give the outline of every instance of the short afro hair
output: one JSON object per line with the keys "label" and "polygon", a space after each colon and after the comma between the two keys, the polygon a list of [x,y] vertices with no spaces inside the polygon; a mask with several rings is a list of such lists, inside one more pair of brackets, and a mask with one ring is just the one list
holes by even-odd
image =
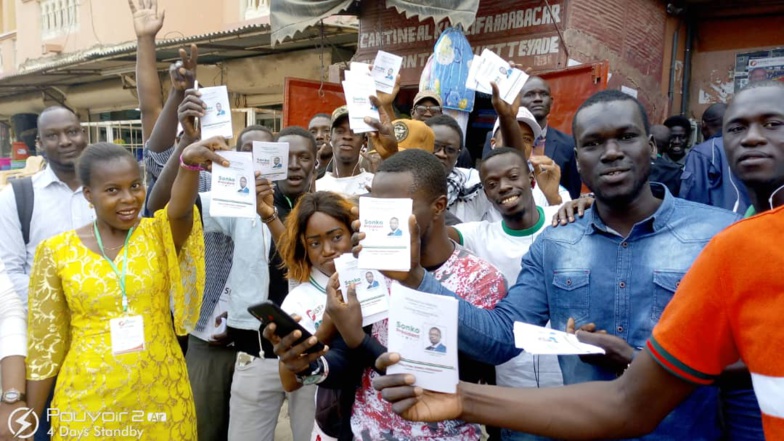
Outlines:
{"label": "short afro hair", "polygon": [[378,169],[377,173],[403,173],[410,172],[413,177],[413,186],[410,190],[411,194],[422,191],[428,196],[430,200],[434,200],[439,197],[447,195],[447,177],[446,172],[442,164],[434,155],[423,150],[415,149],[410,149],[397,153],[382,162]]}
{"label": "short afro hair", "polygon": [[425,123],[428,127],[439,126],[446,126],[452,129],[459,134],[460,145],[461,151],[464,146],[464,137],[462,129],[459,124],[454,118],[450,116],[445,114],[440,114],[432,117],[425,121]]}
{"label": "short afro hair", "polygon": [[650,134],[650,124],[647,112],[639,100],[629,95],[618,90],[608,89],[609,90],[600,91],[596,93],[583,102],[573,117],[572,126],[572,131],[576,143],[576,125],[577,117],[582,110],[597,104],[604,103],[630,101],[636,105],[641,117],[643,123],[646,136]]}
{"label": "short afro hair", "polygon": [[318,151],[317,142],[314,135],[306,129],[300,126],[290,126],[285,128],[280,131],[275,139],[277,141],[284,137],[289,136],[299,136],[306,139],[309,143],[315,157]]}

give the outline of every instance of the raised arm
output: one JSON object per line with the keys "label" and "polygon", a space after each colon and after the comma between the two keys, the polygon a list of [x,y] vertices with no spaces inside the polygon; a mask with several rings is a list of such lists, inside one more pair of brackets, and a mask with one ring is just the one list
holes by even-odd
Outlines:
{"label": "raised arm", "polygon": [[196,75],[196,69],[198,57],[198,49],[196,45],[191,45],[190,57],[183,48],[179,50],[181,59],[170,66],[169,72],[172,84],[167,100],[151,132],[147,145],[150,151],[158,153],[170,149],[177,134],[178,110],[186,95],[186,91],[194,87]]}
{"label": "raised arm", "polygon": [[281,220],[278,216],[277,210],[274,206],[274,188],[271,182],[260,176],[260,172],[256,172],[256,182],[257,211],[262,221],[266,224],[270,231],[274,242],[277,246],[280,237],[285,230],[285,228]]}
{"label": "raised arm", "polygon": [[517,96],[512,104],[508,104],[500,97],[500,93],[497,84],[491,81],[491,86],[493,91],[491,101],[499,119],[501,133],[504,141],[505,146],[517,149],[524,153],[526,158],[530,158],[532,149],[532,144],[524,142],[523,136],[517,121],[517,114],[520,106],[521,96]]}
{"label": "raised arm", "polygon": [[193,223],[193,209],[198,192],[199,175],[200,169],[210,169],[213,162],[217,162],[225,166],[229,166],[229,162],[214,152],[230,149],[222,138],[216,137],[197,142],[185,148],[182,154],[182,162],[171,190],[171,200],[168,205],[168,216],[175,245],[178,251],[185,242],[190,234]]}
{"label": "raised arm", "polygon": [[138,96],[142,118],[142,128],[143,142],[149,138],[162,107],[161,86],[156,64],[156,50],[155,39],[157,34],[162,28],[165,15],[165,11],[157,12],[157,0],[139,0],[138,8],[133,0],[127,0],[133,16],[134,28],[137,38],[136,83]]}
{"label": "raised arm", "polygon": [[194,117],[202,115],[204,104],[198,96],[199,92],[192,89],[186,90],[185,99],[179,106],[178,115],[184,130],[183,135],[157,179],[148,198],[147,205],[147,209],[152,213],[163,208],[170,201],[172,185],[178,173],[179,165],[179,157],[187,146],[198,141],[200,137],[194,123]]}

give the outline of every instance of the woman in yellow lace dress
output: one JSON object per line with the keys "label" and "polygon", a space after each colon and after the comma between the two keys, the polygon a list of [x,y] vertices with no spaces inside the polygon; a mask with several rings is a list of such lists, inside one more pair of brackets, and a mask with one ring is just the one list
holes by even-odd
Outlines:
{"label": "woman in yellow lace dress", "polygon": [[95,223],[53,237],[39,244],[34,261],[29,294],[29,336],[27,366],[29,404],[40,417],[55,376],[57,380],[52,404],[49,410],[53,439],[107,439],[196,440],[196,415],[185,363],[174,333],[185,335],[198,320],[204,281],[202,232],[198,214],[194,207],[199,172],[196,164],[207,164],[213,159],[221,160],[212,150],[228,148],[214,139],[193,144],[185,149],[169,205],[152,218],[138,219],[146,196],[139,165],[127,150],[113,144],[96,144],[85,148],[78,166],[78,173],[84,185],[84,195],[97,211]]}

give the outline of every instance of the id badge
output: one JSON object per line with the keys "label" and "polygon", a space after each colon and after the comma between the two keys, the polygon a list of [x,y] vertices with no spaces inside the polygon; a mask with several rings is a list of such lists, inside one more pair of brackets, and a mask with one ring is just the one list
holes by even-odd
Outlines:
{"label": "id badge", "polygon": [[145,347],[143,316],[138,316],[121,317],[110,320],[111,337],[112,351],[113,355],[119,355],[143,351]]}

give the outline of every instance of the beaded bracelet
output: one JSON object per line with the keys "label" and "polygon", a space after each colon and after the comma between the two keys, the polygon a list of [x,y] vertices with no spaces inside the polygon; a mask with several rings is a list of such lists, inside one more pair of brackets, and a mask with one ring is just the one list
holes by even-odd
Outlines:
{"label": "beaded bracelet", "polygon": [[185,163],[183,159],[183,154],[181,154],[179,158],[180,167],[187,170],[192,171],[204,171],[205,169],[200,165],[190,165]]}

